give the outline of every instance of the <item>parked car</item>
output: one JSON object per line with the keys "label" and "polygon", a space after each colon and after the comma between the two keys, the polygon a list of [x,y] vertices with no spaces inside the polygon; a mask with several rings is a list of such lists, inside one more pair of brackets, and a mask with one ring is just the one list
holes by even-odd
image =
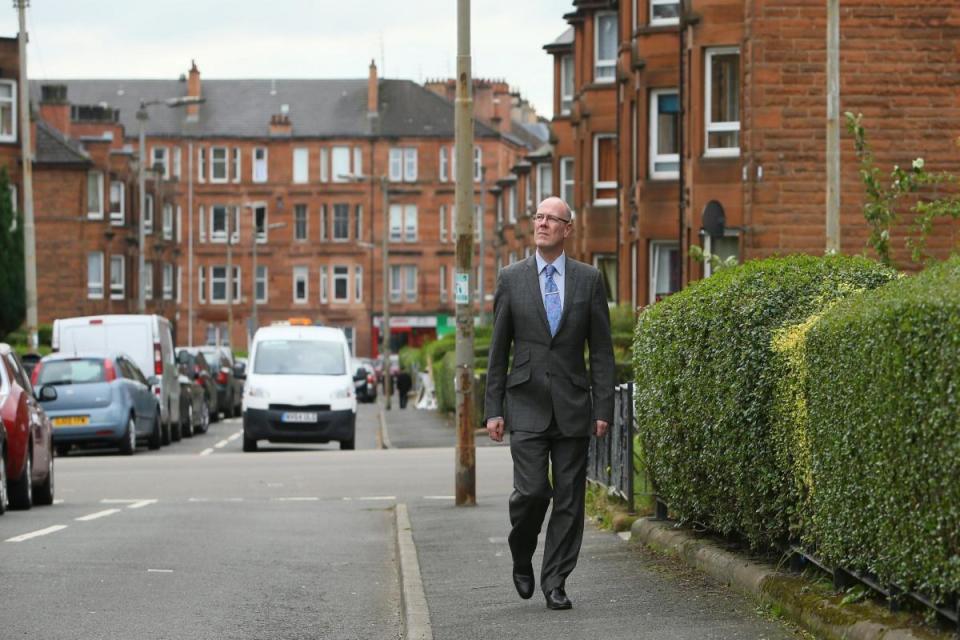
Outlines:
{"label": "parked car", "polygon": [[179,347],[177,351],[177,360],[179,369],[182,374],[193,380],[195,385],[203,388],[208,410],[208,419],[207,424],[219,420],[218,388],[214,380],[214,373],[204,354],[196,348]]}
{"label": "parked car", "polygon": [[338,440],[341,449],[353,449],[355,445],[356,401],[352,372],[348,368],[350,361],[349,345],[342,330],[328,327],[304,326],[271,326],[258,329],[254,337],[243,397],[243,451],[256,451],[260,439],[277,442],[324,443]]}
{"label": "parked car", "polygon": [[180,374],[178,379],[181,389],[180,399],[181,407],[180,415],[182,419],[180,429],[182,437],[191,437],[195,434],[204,433],[208,430],[210,411],[206,395],[206,391],[199,376],[195,378],[194,367],[189,364],[181,363],[182,358],[178,352],[178,366]]}
{"label": "parked car", "polygon": [[243,373],[238,374],[233,355],[228,346],[207,345],[198,347],[187,347],[187,349],[196,350],[204,354],[214,373],[214,380],[218,390],[218,406],[224,417],[237,417],[241,415],[241,409],[243,390]]}
{"label": "parked car", "polygon": [[128,355],[147,379],[156,378],[153,385],[161,410],[162,444],[169,444],[173,435],[173,427],[180,424],[180,390],[170,322],[166,318],[156,315],[103,315],[54,320],[52,338],[53,349],[65,354],[118,352]]}
{"label": "parked car", "polygon": [[[0,419],[5,430],[5,442],[3,446],[2,475],[6,485],[4,492],[12,508],[29,509],[34,505],[49,505],[53,503],[55,484],[53,439],[50,421],[34,394],[32,385],[17,355],[9,345],[0,342]],[[42,387],[42,397],[56,398],[56,390],[51,387]]]}
{"label": "parked car", "polygon": [[[9,507],[9,495],[7,489],[6,452],[7,447],[6,428],[2,427],[0,430],[0,515],[3,515]],[[0,394],[0,412],[2,412],[2,407],[5,397]],[[2,417],[0,417],[0,425],[3,425]]]}
{"label": "parked car", "polygon": [[353,377],[354,379],[355,390],[358,402],[362,402],[371,403],[376,401],[377,395],[377,388],[376,375],[372,366],[362,359],[354,358],[351,362],[351,369],[354,373]]}
{"label": "parked car", "polygon": [[56,353],[45,356],[34,370],[34,379],[40,388],[57,390],[55,397],[42,398],[44,409],[49,415],[54,428],[53,439],[58,455],[65,456],[73,445],[102,445],[116,446],[123,455],[133,455],[139,441],[146,441],[150,449],[159,449],[162,440],[161,415],[159,403],[150,383],[130,356],[117,352],[101,353],[76,354]]}

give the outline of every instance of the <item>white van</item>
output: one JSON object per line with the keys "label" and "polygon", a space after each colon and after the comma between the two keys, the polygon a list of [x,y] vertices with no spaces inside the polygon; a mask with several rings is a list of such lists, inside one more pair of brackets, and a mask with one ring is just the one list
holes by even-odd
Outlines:
{"label": "white van", "polygon": [[161,442],[167,444],[179,435],[180,423],[180,389],[170,322],[166,318],[156,315],[101,315],[54,320],[52,335],[52,349],[64,353],[87,353],[122,352],[130,356],[150,382],[160,405],[162,429]]}
{"label": "white van", "polygon": [[258,329],[253,339],[243,396],[243,451],[256,451],[259,440],[288,443],[322,443],[338,441],[341,449],[354,449],[357,406],[352,372],[349,367],[351,353],[343,330],[327,327],[305,326],[269,326]]}

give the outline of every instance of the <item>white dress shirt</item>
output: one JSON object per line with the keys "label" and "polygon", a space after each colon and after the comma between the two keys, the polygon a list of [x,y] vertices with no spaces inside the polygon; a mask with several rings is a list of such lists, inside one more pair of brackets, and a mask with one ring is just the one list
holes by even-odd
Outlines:
{"label": "white dress shirt", "polygon": [[[556,271],[553,275],[553,280],[558,289],[560,298],[561,309],[564,309],[565,291],[565,251],[559,257],[554,260],[553,265]],[[548,263],[537,250],[535,254],[539,279],[538,277],[541,295],[541,301],[543,302],[545,294],[546,280],[546,275],[544,270]]]}

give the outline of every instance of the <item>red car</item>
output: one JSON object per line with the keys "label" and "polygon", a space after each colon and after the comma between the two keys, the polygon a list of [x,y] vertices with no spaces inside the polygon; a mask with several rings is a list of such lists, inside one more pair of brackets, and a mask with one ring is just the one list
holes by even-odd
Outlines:
{"label": "red car", "polygon": [[[54,498],[54,463],[52,429],[50,421],[34,396],[31,383],[18,357],[9,345],[0,343],[0,417],[6,434],[0,471],[6,486],[6,491],[0,490],[0,500],[6,495],[12,508],[28,509],[35,505],[51,505]],[[52,387],[44,387],[44,393],[55,395],[57,391]]]}

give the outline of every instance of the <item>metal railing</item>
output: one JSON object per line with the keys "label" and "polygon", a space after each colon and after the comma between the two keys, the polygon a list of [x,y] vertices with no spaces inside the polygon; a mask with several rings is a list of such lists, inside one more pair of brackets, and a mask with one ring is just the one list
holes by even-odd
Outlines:
{"label": "metal railing", "polygon": [[[635,485],[637,473],[641,468],[638,458],[639,452],[634,452],[634,437],[637,432],[633,404],[633,382],[616,386],[614,420],[605,436],[601,438],[592,437],[589,444],[587,474],[588,480],[606,487],[610,493],[618,496],[625,501],[632,512],[635,508]],[[641,491],[649,491],[644,474],[641,480],[643,484]]]}

